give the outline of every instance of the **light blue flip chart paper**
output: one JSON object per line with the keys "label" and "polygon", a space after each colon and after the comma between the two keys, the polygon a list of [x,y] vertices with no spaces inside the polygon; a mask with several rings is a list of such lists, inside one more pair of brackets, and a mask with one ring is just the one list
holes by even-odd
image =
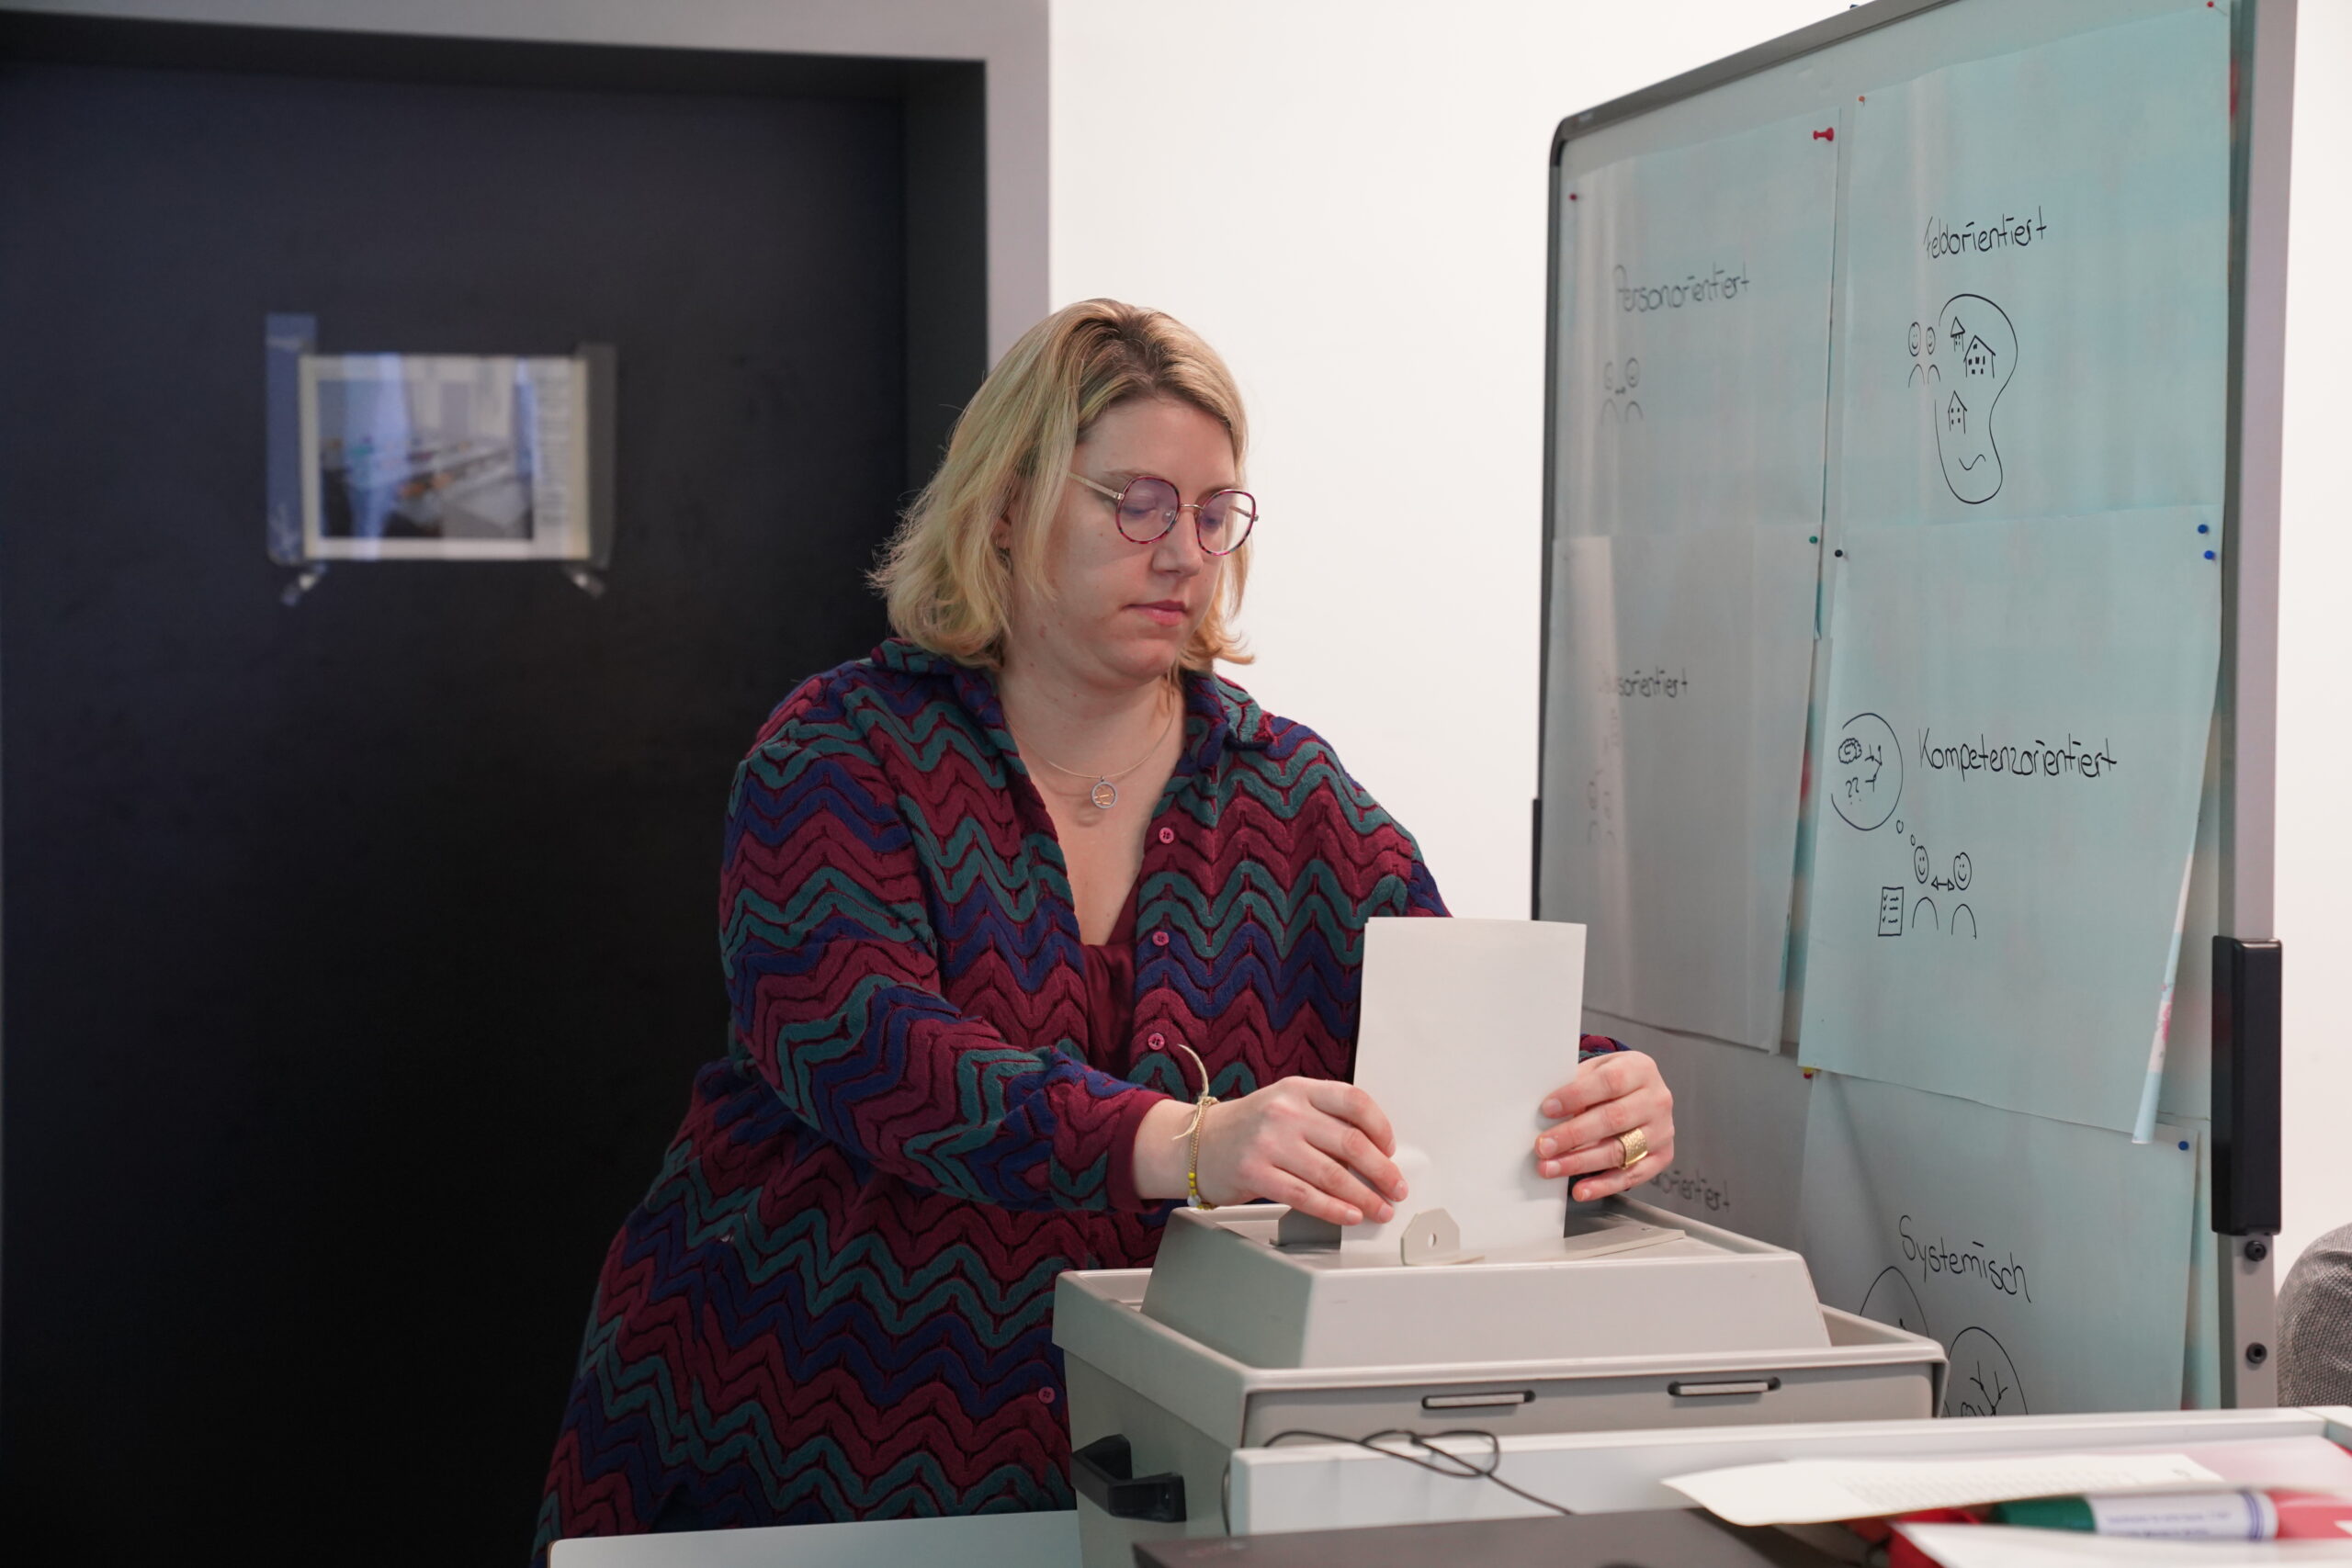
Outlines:
{"label": "light blue flip chart paper", "polygon": [[1863,96],[1852,109],[1847,269],[1842,299],[1842,515],[1860,525],[2052,515],[2222,502],[2226,424],[2230,8],[2198,6],[2175,15],[2098,31],[2024,52],[1950,67]]}
{"label": "light blue flip chart paper", "polygon": [[1674,1152],[1667,1168],[1632,1195],[1681,1214],[1792,1249],[1800,1246],[1799,1189],[1811,1084],[1792,1055],[1750,1050],[1589,1013],[1585,1027],[1652,1056],[1673,1095]]}
{"label": "light blue flip chart paper", "polygon": [[2211,1105],[2212,937],[2220,931],[2220,889],[2223,863],[2221,845],[2221,757],[2223,749],[2218,716],[2209,731],[2186,919],[2160,1085],[2157,1114],[2175,1123],[2210,1119]]}
{"label": "light blue flip chart paper", "polygon": [[2219,656],[2219,562],[2205,559],[2218,512],[2183,508],[2049,520],[1873,531],[1853,536],[1837,572],[1826,707],[1812,773],[1823,801],[1812,869],[1801,1054],[1804,1064],[2127,1133],[2139,1123],[2198,814]]}
{"label": "light blue flip chart paper", "polygon": [[1801,784],[1818,551],[1805,533],[1738,526],[1708,531],[1560,540],[1555,546],[1544,745],[1545,808],[1540,906],[1545,917],[1589,926],[1585,1005],[1623,1018],[1758,1047],[1776,1046],[1781,1032],[1781,990]]}
{"label": "light blue flip chart paper", "polygon": [[2196,1134],[2166,1126],[2154,1143],[2136,1145],[2119,1133],[2002,1111],[1907,1089],[1823,1074],[1813,1080],[1803,1179],[1804,1251],[1823,1303],[1929,1336],[1945,1346],[1950,1362],[1941,1414],[1953,1416],[2176,1409],[2180,1404],[2189,1289],[2189,1236],[2197,1168]]}
{"label": "light blue flip chart paper", "polygon": [[1828,119],[1785,122],[1699,145],[1623,160],[1583,175],[1560,208],[1566,334],[1557,369],[1562,416],[1556,513],[1560,534],[1596,535],[1716,528],[1737,523],[1815,527],[1821,518],[1837,149]]}

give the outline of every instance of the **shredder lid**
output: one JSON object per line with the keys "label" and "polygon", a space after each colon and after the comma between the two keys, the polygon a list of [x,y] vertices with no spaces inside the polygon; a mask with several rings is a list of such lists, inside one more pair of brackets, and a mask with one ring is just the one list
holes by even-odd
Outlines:
{"label": "shredder lid", "polygon": [[1335,1248],[1278,1246],[1280,1210],[1266,1205],[1233,1212],[1172,1213],[1141,1305],[1145,1315],[1235,1360],[1262,1368],[1351,1367],[1544,1359],[1586,1354],[1615,1356],[1826,1349],[1829,1342],[1809,1274],[1800,1255],[1654,1210],[1613,1201],[1585,1218],[1587,1227],[1670,1226],[1671,1238],[1627,1250],[1562,1259],[1566,1247],[1514,1251],[1474,1262],[1414,1267],[1371,1262]]}

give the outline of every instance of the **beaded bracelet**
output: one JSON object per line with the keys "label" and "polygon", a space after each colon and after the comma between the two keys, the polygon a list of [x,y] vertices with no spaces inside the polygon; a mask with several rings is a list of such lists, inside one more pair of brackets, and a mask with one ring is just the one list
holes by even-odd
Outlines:
{"label": "beaded bracelet", "polygon": [[1188,1127],[1176,1134],[1176,1139],[1190,1139],[1187,1178],[1188,1206],[1196,1210],[1212,1210],[1218,1206],[1204,1198],[1201,1191],[1198,1178],[1200,1138],[1207,1110],[1219,1101],[1210,1091],[1209,1075],[1204,1062],[1190,1046],[1180,1041],[1175,1043],[1192,1061],[1201,1075],[1201,1091]]}

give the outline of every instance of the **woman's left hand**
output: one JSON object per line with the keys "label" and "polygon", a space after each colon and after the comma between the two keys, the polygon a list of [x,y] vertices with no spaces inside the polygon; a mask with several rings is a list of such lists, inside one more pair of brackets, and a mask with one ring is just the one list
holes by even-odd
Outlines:
{"label": "woman's left hand", "polygon": [[[1627,1190],[1661,1174],[1672,1164],[1674,1144],[1671,1096],[1653,1059],[1639,1052],[1623,1051],[1598,1055],[1581,1063],[1574,1078],[1544,1100],[1540,1112],[1554,1122],[1539,1135],[1534,1151],[1542,1176],[1592,1177],[1573,1185],[1571,1196],[1583,1202]],[[1639,1130],[1647,1145],[1640,1158],[1629,1166],[1625,1162],[1626,1145],[1619,1141]]]}

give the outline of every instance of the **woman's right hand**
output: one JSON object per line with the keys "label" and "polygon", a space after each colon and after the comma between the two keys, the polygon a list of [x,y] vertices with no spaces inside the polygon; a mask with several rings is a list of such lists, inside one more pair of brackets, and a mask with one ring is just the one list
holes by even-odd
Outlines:
{"label": "woman's right hand", "polygon": [[[1198,1175],[1202,1197],[1216,1205],[1261,1200],[1286,1204],[1302,1213],[1341,1225],[1388,1221],[1408,1190],[1394,1159],[1394,1133],[1387,1119],[1367,1092],[1343,1082],[1295,1076],[1209,1108],[1201,1132]],[[1193,1107],[1173,1100],[1153,1108],[1138,1129],[1138,1183],[1148,1196],[1184,1196],[1190,1138],[1163,1142],[1190,1126]],[[1173,1150],[1172,1190],[1153,1190],[1170,1186],[1164,1156]],[[1147,1179],[1148,1168],[1159,1167],[1159,1179]]]}

